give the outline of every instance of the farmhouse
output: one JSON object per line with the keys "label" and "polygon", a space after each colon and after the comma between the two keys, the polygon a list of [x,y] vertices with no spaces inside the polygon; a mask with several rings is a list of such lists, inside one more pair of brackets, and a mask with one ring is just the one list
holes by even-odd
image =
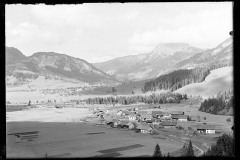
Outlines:
{"label": "farmhouse", "polygon": [[178,121],[187,122],[189,118],[189,116],[187,115],[179,115],[178,120]]}
{"label": "farmhouse", "polygon": [[213,125],[197,125],[197,129],[198,133],[202,133],[215,134],[216,132],[215,126]]}
{"label": "farmhouse", "polygon": [[151,133],[152,132],[152,128],[146,123],[141,123],[143,124],[139,124],[136,128],[138,130],[142,133],[146,134],[147,133]]}
{"label": "farmhouse", "polygon": [[168,121],[164,121],[161,123],[159,124],[165,128],[175,128],[177,124],[177,122]]}
{"label": "farmhouse", "polygon": [[164,112],[160,111],[152,111],[152,117],[155,118],[159,118],[164,115]]}

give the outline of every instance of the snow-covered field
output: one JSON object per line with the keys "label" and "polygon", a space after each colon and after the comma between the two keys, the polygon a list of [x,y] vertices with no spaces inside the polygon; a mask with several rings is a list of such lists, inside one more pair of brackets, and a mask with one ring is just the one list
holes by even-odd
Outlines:
{"label": "snow-covered field", "polygon": [[[28,80],[30,81],[29,83],[17,86],[7,86],[7,91],[17,90],[21,90],[38,89],[46,89],[61,88],[74,87],[78,87],[89,86],[88,83],[81,82],[76,80],[77,81],[75,81],[71,79],[67,80],[55,79],[45,79],[45,77],[41,76],[40,75],[37,79],[33,80]],[[9,77],[11,76],[7,77],[10,82],[14,81],[14,77]]]}
{"label": "snow-covered field", "polygon": [[194,95],[198,96],[199,95],[203,97],[203,98],[207,98],[211,96],[215,95],[220,91],[224,91],[233,90],[233,68],[232,66],[228,67],[224,67],[217,69],[213,70],[206,78],[205,81],[204,81],[200,83],[191,84],[183,87],[173,92],[178,93],[185,93],[189,95]]}
{"label": "snow-covered field", "polygon": [[6,112],[6,118],[7,116],[6,122],[10,122],[17,121],[19,122],[24,121],[30,121],[49,122],[79,122],[81,118],[82,119],[85,118],[88,116],[92,115],[92,112],[87,108],[62,108],[58,109],[53,107],[49,108],[51,107],[41,106],[43,107],[31,108],[26,110],[10,112]]}

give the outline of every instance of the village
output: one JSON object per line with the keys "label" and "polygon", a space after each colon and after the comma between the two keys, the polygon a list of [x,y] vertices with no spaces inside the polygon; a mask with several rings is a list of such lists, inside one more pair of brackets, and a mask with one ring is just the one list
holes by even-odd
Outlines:
{"label": "village", "polygon": [[111,112],[107,110],[103,111],[103,110],[97,108],[93,109],[93,114],[101,118],[101,121],[95,125],[108,125],[114,128],[128,128],[135,131],[137,133],[139,132],[145,134],[157,134],[158,131],[162,129],[169,129],[182,131],[182,133],[193,136],[199,134],[219,134],[221,130],[215,127],[217,126],[205,123],[207,122],[200,123],[198,117],[194,116],[189,116],[182,111],[176,111],[168,112],[160,111],[160,109],[156,107],[156,109],[151,111],[141,110],[137,107],[132,109],[119,110],[114,112]]}

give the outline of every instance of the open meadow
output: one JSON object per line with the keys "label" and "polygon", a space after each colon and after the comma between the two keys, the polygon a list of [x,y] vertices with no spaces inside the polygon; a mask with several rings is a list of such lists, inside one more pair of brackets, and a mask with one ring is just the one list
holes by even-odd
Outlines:
{"label": "open meadow", "polygon": [[172,152],[182,147],[182,144],[170,143],[164,139],[157,139],[150,136],[139,133],[135,133],[134,131],[130,130],[97,126],[94,124],[68,123],[62,123],[56,122],[52,123],[33,122],[7,122],[7,134],[11,133],[33,131],[39,131],[39,138],[32,141],[27,141],[19,143],[16,143],[14,136],[10,135],[6,135],[7,139],[7,157],[10,158],[19,157],[30,158],[37,157],[42,158],[46,156],[51,157],[85,157],[102,156],[106,157],[110,155],[116,155],[120,157],[148,156],[152,156],[156,143],[160,144],[162,153]]}

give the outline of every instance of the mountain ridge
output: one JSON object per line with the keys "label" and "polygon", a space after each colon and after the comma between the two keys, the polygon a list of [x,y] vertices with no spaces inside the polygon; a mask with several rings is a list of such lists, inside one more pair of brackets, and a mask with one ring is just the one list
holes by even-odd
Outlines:
{"label": "mountain ridge", "polygon": [[6,47],[6,57],[12,57],[7,59],[6,60],[6,75],[16,77],[21,80],[22,77],[23,80],[35,78],[41,75],[53,77],[57,76],[57,77],[77,79],[83,82],[96,83],[96,82],[105,83],[109,82],[110,83],[116,83],[119,81],[109,75],[93,66],[93,65],[82,59],[69,56],[69,55],[52,52],[37,52],[28,57],[23,54],[18,49],[19,53],[25,57],[17,61],[13,61],[12,59],[18,59],[16,58],[11,58],[15,55],[12,51],[11,47]]}
{"label": "mountain ridge", "polygon": [[[202,51],[202,49],[192,46],[186,43],[160,43],[150,52],[137,55],[133,55],[115,58],[106,62],[94,63],[93,65],[107,73],[111,71],[116,78],[120,80],[141,80],[147,78],[152,78],[157,76],[160,74],[164,73],[165,69],[167,72],[167,68],[180,60],[188,58],[192,55],[193,55],[201,51]],[[134,59],[134,63],[133,61],[132,64],[127,64],[122,61],[130,62],[129,61],[129,59]],[[121,59],[122,63],[117,64],[116,66],[116,62]]]}

